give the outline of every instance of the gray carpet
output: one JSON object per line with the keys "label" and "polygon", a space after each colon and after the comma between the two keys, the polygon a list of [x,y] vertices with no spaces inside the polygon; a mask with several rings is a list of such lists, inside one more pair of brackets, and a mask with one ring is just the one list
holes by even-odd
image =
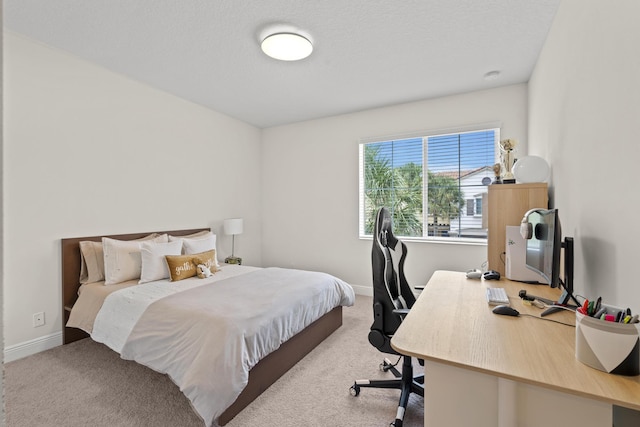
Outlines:
{"label": "gray carpet", "polygon": [[[6,419],[8,427],[65,426],[69,427],[102,426],[117,426],[200,427],[204,424],[193,411],[188,401],[168,377],[132,362],[120,359],[117,353],[100,344],[86,339],[69,345],[55,348],[5,365],[5,389]],[[312,426],[388,426],[395,416],[399,394],[397,390],[362,389],[359,397],[350,396],[349,389],[355,379],[391,378],[393,374],[380,372],[379,365],[385,357],[368,343],[367,336],[372,319],[370,297],[356,296],[356,306],[344,309],[344,325],[295,366],[227,425],[231,427]],[[412,394],[404,423],[406,427],[423,426],[423,399]]]}

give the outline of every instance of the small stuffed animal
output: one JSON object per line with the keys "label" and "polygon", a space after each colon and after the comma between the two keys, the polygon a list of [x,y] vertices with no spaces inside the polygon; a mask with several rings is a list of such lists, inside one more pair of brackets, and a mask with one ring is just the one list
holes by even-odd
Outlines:
{"label": "small stuffed animal", "polygon": [[213,274],[209,268],[204,264],[198,264],[197,267],[197,276],[202,279],[212,276]]}

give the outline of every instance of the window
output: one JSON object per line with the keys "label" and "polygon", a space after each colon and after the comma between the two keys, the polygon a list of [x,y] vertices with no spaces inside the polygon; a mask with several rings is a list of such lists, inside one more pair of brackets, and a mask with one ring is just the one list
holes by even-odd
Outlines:
{"label": "window", "polygon": [[480,195],[476,195],[475,200],[475,210],[474,215],[477,216],[482,216],[482,204],[483,198],[482,194]]}
{"label": "window", "polygon": [[482,219],[482,199],[494,175],[493,166],[496,160],[496,149],[499,139],[499,127],[463,132],[417,136],[360,143],[360,237],[368,237],[372,235],[376,211],[383,206],[389,208],[393,216],[394,232],[397,236],[425,239],[486,239],[487,235]]}
{"label": "window", "polygon": [[466,215],[469,216],[473,216],[475,212],[475,199],[468,199],[467,202],[467,211]]}

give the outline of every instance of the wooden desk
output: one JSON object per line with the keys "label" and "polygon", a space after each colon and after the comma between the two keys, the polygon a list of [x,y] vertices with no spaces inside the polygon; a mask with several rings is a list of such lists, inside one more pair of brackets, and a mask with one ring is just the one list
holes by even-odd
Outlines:
{"label": "wooden desk", "polygon": [[[401,353],[425,359],[425,426],[555,426],[612,426],[612,404],[640,410],[640,376],[628,377],[607,374],[584,365],[575,358],[575,328],[523,315],[527,313],[538,316],[542,310],[532,306],[523,306],[517,292],[524,288],[530,294],[556,300],[560,291],[544,286],[533,286],[506,280],[490,281],[465,279],[465,273],[436,271],[391,341],[392,347]],[[511,305],[522,314],[518,317],[495,315],[486,301],[484,289],[489,286],[504,287],[511,300]],[[559,312],[546,317],[575,325],[575,315],[571,312]]]}

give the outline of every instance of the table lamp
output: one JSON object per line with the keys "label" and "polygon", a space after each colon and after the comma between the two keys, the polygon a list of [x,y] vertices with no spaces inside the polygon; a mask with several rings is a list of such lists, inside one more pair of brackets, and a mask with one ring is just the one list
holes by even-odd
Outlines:
{"label": "table lamp", "polygon": [[231,219],[225,219],[223,223],[224,229],[225,234],[232,235],[232,254],[225,259],[225,263],[232,264],[242,264],[242,259],[234,256],[235,239],[235,235],[242,234],[243,230],[243,218],[233,218]]}

